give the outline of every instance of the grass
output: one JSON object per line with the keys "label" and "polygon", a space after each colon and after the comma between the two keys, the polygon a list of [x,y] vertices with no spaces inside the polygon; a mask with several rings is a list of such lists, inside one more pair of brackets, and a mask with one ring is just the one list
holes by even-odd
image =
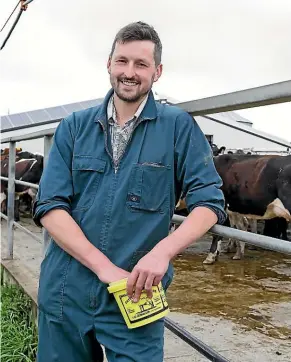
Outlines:
{"label": "grass", "polygon": [[37,340],[37,332],[36,327],[31,317],[31,300],[15,285],[10,286],[6,285],[1,287],[1,362],[35,362],[36,358]]}

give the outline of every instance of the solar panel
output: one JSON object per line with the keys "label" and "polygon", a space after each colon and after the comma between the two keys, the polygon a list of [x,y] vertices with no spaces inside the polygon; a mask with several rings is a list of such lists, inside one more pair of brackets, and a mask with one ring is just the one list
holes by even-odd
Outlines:
{"label": "solar panel", "polygon": [[15,128],[15,125],[30,125],[28,124],[32,123],[29,119],[22,116],[22,114],[11,114],[7,117],[9,117],[9,119]]}
{"label": "solar panel", "polygon": [[53,107],[45,109],[45,110],[50,117],[50,120],[56,119],[60,119],[64,117],[64,110],[59,106],[55,106],[57,107]]}
{"label": "solar panel", "polygon": [[26,112],[24,113],[19,113],[19,114],[22,119],[23,123],[33,123],[32,119],[30,118]]}
{"label": "solar panel", "polygon": [[86,109],[82,107],[80,103],[74,103],[72,104],[63,105],[63,109],[64,108],[68,115],[75,111],[80,111],[78,110]]}
{"label": "solar panel", "polygon": [[1,129],[11,128],[12,126],[12,125],[7,116],[2,116],[1,119]]}
{"label": "solar panel", "polygon": [[32,120],[33,122],[31,123],[36,123],[43,122],[50,119],[49,115],[43,110],[35,110],[33,111],[27,112],[27,113]]}
{"label": "solar panel", "polygon": [[96,100],[91,100],[83,102],[82,101],[82,106],[83,104],[84,103],[87,108],[93,107],[98,105],[103,101],[100,99],[94,99]]}
{"label": "solar panel", "polygon": [[76,103],[72,103],[59,106],[52,107],[41,109],[24,112],[13,114],[1,117],[1,132],[6,132],[14,129],[30,127],[38,124],[39,123],[44,124],[59,120],[64,118],[74,112],[95,106],[101,103],[104,99],[95,99]]}

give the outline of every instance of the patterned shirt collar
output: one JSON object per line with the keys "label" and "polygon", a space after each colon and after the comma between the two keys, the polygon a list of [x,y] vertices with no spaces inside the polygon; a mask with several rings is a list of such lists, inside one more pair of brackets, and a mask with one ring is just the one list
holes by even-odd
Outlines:
{"label": "patterned shirt collar", "polygon": [[[110,125],[117,124],[117,116],[116,111],[113,100],[113,95],[112,95],[109,100],[107,108],[107,113],[108,121]],[[148,93],[147,95],[140,105],[132,118],[125,123],[126,124],[127,124],[132,121],[138,119],[143,110],[148,99]]]}

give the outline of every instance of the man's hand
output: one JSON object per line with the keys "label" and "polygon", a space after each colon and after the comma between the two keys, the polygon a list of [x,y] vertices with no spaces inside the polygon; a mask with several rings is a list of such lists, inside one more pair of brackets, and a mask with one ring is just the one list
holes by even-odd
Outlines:
{"label": "man's hand", "polygon": [[130,298],[133,298],[133,302],[138,302],[140,296],[143,289],[146,290],[148,297],[152,299],[152,286],[157,286],[160,282],[167,271],[170,259],[163,253],[159,253],[151,251],[141,259],[136,265],[128,278],[127,285],[127,293]]}
{"label": "man's hand", "polygon": [[98,272],[98,278],[99,278],[101,282],[108,284],[112,282],[120,280],[126,278],[130,275],[130,273],[118,267],[111,263],[108,267],[104,268]]}
{"label": "man's hand", "polygon": [[47,230],[60,247],[79,261],[97,275],[102,282],[108,283],[129,277],[130,273],[116,266],[97,248],[88,240],[79,226],[69,213],[64,210],[54,209],[44,215],[41,219],[41,223]]}

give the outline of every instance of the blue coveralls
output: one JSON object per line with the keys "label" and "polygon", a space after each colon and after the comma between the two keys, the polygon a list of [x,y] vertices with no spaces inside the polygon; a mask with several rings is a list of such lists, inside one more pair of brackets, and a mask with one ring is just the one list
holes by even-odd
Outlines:
{"label": "blue coveralls", "polygon": [[[178,107],[156,103],[151,92],[117,170],[114,169],[107,119],[107,103],[114,90],[110,90],[101,105],[83,111],[75,112],[60,123],[55,133],[54,140],[41,180],[33,215],[36,224],[41,226],[40,219],[51,209],[64,209],[74,218],[90,242],[103,252],[114,264],[128,271],[162,239],[167,237],[175,206],[182,192],[185,196],[189,210],[201,205],[211,208],[218,216],[220,224],[225,219],[223,194],[220,189],[221,180],[214,167],[211,150],[208,142],[193,118]],[[107,286],[91,271],[58,246],[55,241],[51,240],[41,267],[38,299],[39,307],[39,333],[38,362],[84,362],[98,361],[98,342],[104,346],[109,361],[130,362],[161,362],[163,358],[164,319],[142,327],[131,330],[127,328],[113,296],[108,293]],[[173,269],[171,263],[162,281],[165,290],[173,279]]]}

